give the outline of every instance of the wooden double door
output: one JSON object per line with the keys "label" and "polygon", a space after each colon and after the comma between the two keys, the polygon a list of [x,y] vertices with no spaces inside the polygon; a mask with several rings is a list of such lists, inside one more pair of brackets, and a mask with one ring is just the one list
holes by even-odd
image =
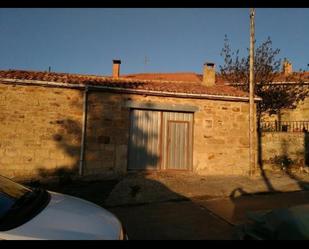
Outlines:
{"label": "wooden double door", "polygon": [[146,110],[132,109],[130,115],[130,129],[128,170],[166,170],[170,169],[177,170],[190,170],[192,167],[192,155],[193,133],[193,113],[176,112],[172,112],[152,110]]}

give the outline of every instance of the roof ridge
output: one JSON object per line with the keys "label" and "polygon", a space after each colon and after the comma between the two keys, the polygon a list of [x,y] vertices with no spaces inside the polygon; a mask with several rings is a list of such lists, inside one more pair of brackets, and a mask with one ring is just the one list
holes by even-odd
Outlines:
{"label": "roof ridge", "polygon": [[193,74],[198,75],[198,73],[190,71],[181,71],[179,72],[150,72],[140,73],[136,73],[124,74],[124,76],[133,75],[145,75],[160,74]]}
{"label": "roof ridge", "polygon": [[34,73],[41,73],[48,74],[65,75],[63,76],[68,75],[84,77],[86,76],[86,77],[90,76],[91,77],[99,77],[108,78],[112,76],[101,75],[91,74],[72,73],[61,72],[57,72],[51,71],[52,72],[46,71],[31,70],[17,69],[10,69],[6,70],[0,70],[0,72],[17,72]]}
{"label": "roof ridge", "polygon": [[131,79],[125,78],[124,74],[118,78],[115,78],[111,76],[100,75],[80,74],[73,73],[55,72],[42,71],[30,70],[8,69],[10,70],[0,70],[0,72],[10,72],[33,73],[38,73],[50,75],[65,76],[70,76],[82,78],[85,77],[89,77],[101,79],[107,79],[116,82],[120,81],[142,83],[147,83],[151,82],[156,83],[183,83],[198,84],[197,82],[191,81],[168,80],[150,79]]}

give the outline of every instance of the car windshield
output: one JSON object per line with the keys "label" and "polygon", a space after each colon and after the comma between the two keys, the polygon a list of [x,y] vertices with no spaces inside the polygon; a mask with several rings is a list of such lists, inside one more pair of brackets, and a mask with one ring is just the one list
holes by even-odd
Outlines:
{"label": "car windshield", "polygon": [[22,185],[14,182],[4,177],[0,176],[0,231],[4,231],[12,229],[19,226],[23,224],[31,219],[43,210],[48,204],[50,200],[50,194],[46,190],[39,188],[29,188]]}
{"label": "car windshield", "polygon": [[5,216],[10,209],[22,198],[32,193],[33,192],[32,190],[12,181],[4,177],[0,176],[0,219]]}

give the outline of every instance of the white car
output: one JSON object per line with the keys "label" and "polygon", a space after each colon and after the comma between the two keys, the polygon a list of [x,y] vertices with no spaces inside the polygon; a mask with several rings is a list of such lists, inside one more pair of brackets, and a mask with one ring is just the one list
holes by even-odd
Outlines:
{"label": "white car", "polygon": [[0,176],[0,240],[73,240],[126,240],[127,238],[121,223],[112,213],[90,202],[70,196],[40,189],[29,188],[14,182],[4,177]]}

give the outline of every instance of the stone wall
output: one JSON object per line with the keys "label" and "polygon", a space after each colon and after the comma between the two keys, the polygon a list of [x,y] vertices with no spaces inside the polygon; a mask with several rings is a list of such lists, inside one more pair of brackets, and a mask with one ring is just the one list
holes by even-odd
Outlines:
{"label": "stone wall", "polygon": [[262,154],[263,166],[267,168],[273,166],[277,166],[272,162],[275,157],[284,157],[288,158],[292,160],[294,165],[301,166],[308,164],[307,159],[306,151],[308,151],[308,142],[309,142],[307,133],[299,132],[264,132],[261,136],[261,142]]}
{"label": "stone wall", "polygon": [[191,105],[198,106],[200,110],[194,113],[194,133],[193,156],[193,170],[198,173],[207,175],[216,174],[248,174],[249,153],[248,122],[248,103],[227,101],[174,98],[171,97],[165,98],[153,96],[147,96],[128,94],[115,94],[103,92],[93,92],[89,94],[87,132],[86,160],[85,173],[89,174],[106,172],[115,170],[122,173],[126,172],[129,134],[129,110],[125,105],[125,101],[140,101],[145,102],[150,101],[156,103]]}
{"label": "stone wall", "polygon": [[56,174],[60,172],[64,169],[75,169],[79,160],[80,148],[80,141],[82,110],[82,94],[80,91],[60,88],[51,88],[35,86],[16,86],[0,84],[0,174],[9,177],[18,177],[25,178],[35,176],[43,176],[47,174]]}
{"label": "stone wall", "polygon": [[[197,106],[200,110],[194,113],[193,171],[198,173],[208,175],[215,175],[248,174],[249,156],[248,118],[249,106],[247,102],[240,102],[198,99],[192,99],[100,92],[90,91],[88,98],[86,140],[84,174],[91,175],[125,173],[127,169],[127,160],[130,118],[129,120],[130,110],[124,103],[129,100],[136,101]],[[37,86],[16,86],[0,84],[0,174],[10,177],[23,177],[42,176],[52,173],[58,173],[65,169],[77,169],[79,161],[82,124],[83,98],[83,93],[78,90]]]}
{"label": "stone wall", "polygon": [[85,159],[85,163],[84,174],[102,174],[110,172],[125,173],[127,165],[127,151],[129,136],[129,109],[123,107],[122,101],[125,97],[123,95],[99,92],[89,92],[88,96],[87,119]]}
{"label": "stone wall", "polygon": [[204,174],[222,174],[226,175],[235,174],[248,174],[249,166],[249,135],[248,118],[249,107],[248,103],[240,102],[214,101],[205,100],[195,103],[201,107],[200,111],[195,114],[195,119],[194,150],[194,167],[197,172]]}

